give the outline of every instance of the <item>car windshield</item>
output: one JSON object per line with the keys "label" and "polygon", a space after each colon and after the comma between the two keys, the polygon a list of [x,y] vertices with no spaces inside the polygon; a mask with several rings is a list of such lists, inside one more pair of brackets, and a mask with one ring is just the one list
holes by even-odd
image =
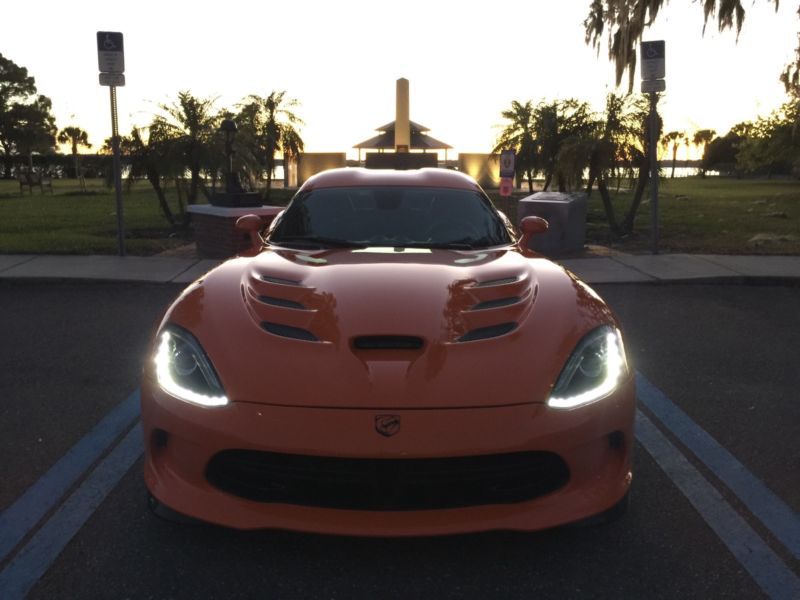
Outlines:
{"label": "car windshield", "polygon": [[283,245],[338,247],[384,246],[465,249],[483,248],[511,243],[510,237],[501,219],[487,198],[477,191],[458,189],[440,188],[375,186],[361,187],[323,188],[300,194],[294,198],[270,237],[270,242]]}

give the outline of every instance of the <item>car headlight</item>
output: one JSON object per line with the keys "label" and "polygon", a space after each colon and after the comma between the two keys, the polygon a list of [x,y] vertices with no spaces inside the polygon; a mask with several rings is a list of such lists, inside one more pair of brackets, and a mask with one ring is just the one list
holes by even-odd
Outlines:
{"label": "car headlight", "polygon": [[187,331],[174,325],[167,325],[160,333],[154,360],[156,367],[156,376],[158,383],[164,391],[184,401],[203,406],[222,406],[228,404],[228,399],[208,358],[196,339]]}
{"label": "car headlight", "polygon": [[615,389],[621,379],[627,372],[627,363],[621,335],[618,330],[609,326],[601,326],[587,334],[578,345],[562,371],[547,402],[552,408],[569,409],[584,405],[605,397]]}

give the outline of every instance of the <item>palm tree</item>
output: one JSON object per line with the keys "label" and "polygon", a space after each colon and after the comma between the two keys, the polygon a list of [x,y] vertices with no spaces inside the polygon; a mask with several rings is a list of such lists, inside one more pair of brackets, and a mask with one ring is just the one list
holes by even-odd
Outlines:
{"label": "palm tree", "polygon": [[676,159],[677,153],[679,146],[687,142],[687,137],[685,133],[681,131],[671,131],[663,136],[661,143],[662,146],[665,150],[669,148],[670,144],[672,145],[672,163],[671,178],[674,178],[675,173]]}
{"label": "palm tree", "polygon": [[[160,125],[156,123],[150,127],[146,140],[142,135],[142,130],[134,127],[129,136],[120,137],[120,151],[122,159],[128,168],[127,182],[129,187],[138,178],[145,177],[152,186],[158,200],[162,213],[172,226],[176,226],[176,220],[166,199],[163,184],[175,168],[170,162],[170,153],[169,140],[160,129]],[[186,217],[182,206],[180,206],[183,223],[185,225]]]}
{"label": "palm tree", "polygon": [[[649,178],[649,158],[647,154],[649,134],[649,104],[644,97],[624,96],[611,93],[608,96],[599,135],[592,150],[589,167],[589,186],[586,193],[591,192],[591,184],[596,181],[613,237],[622,237],[632,233],[636,216]],[[632,201],[621,223],[617,220],[609,191],[609,181],[614,178],[620,179],[624,176],[635,182]]]}
{"label": "palm tree", "polygon": [[501,112],[502,117],[510,121],[498,136],[496,144],[492,152],[497,153],[503,150],[512,149],[516,151],[515,164],[515,169],[518,180],[523,173],[528,178],[529,193],[533,193],[533,178],[537,171],[537,165],[538,159],[536,143],[534,136],[534,110],[531,100],[523,104],[516,100],[511,102],[511,109]]}
{"label": "palm tree", "polygon": [[86,191],[85,180],[81,171],[78,150],[79,146],[83,146],[90,149],[92,146],[89,142],[87,132],[76,126],[68,126],[61,130],[56,138],[59,144],[70,144],[75,173],[75,178],[79,180],[82,191]]}
{"label": "palm tree", "polygon": [[213,111],[214,99],[205,99],[197,98],[187,91],[183,91],[178,94],[178,101],[168,105],[160,105],[163,114],[155,116],[151,129],[155,127],[164,143],[168,144],[171,155],[183,165],[184,169],[189,171],[190,183],[187,202],[191,204],[195,204],[201,184],[200,175],[202,171],[215,168],[218,162],[213,152],[214,140],[218,125],[218,115]]}
{"label": "palm tree", "polygon": [[568,191],[575,184],[580,185],[583,179],[583,173],[588,163],[593,139],[596,137],[597,122],[588,103],[573,99],[557,100],[549,104],[540,104],[536,109],[537,135],[541,148],[545,178],[544,190],[547,190],[553,177],[555,176],[559,191]]}
{"label": "palm tree", "polygon": [[[695,131],[692,142],[695,146],[703,146],[703,157],[704,159],[709,143],[713,140],[716,133],[714,129],[703,129]],[[700,171],[701,177],[705,177],[706,171],[701,162],[701,167]]]}
{"label": "palm tree", "polygon": [[297,129],[305,123],[293,111],[299,104],[298,100],[286,98],[286,91],[273,91],[267,96],[249,95],[240,106],[240,119],[250,129],[267,176],[267,187],[265,200],[269,200],[275,165],[275,154],[280,151],[287,157],[295,156],[304,150],[304,143]]}

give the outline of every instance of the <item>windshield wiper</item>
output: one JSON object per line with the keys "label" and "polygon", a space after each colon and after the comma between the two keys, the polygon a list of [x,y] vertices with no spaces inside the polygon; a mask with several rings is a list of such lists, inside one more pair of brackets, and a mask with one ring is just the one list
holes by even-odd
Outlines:
{"label": "windshield wiper", "polygon": [[443,242],[427,242],[421,241],[419,242],[406,242],[394,245],[397,248],[419,248],[442,249],[467,250],[472,250],[476,248],[471,244],[463,241]]}
{"label": "windshield wiper", "polygon": [[351,248],[364,248],[368,246],[364,243],[334,238],[330,238],[322,236],[284,236],[276,240],[267,240],[271,243],[279,245],[283,245],[287,243],[303,245],[314,245],[322,247]]}

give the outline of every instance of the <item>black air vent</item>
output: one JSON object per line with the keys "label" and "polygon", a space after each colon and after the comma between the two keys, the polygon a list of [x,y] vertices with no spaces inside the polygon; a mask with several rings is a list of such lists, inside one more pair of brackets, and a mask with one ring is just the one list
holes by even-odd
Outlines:
{"label": "black air vent", "polygon": [[510,322],[471,330],[466,334],[457,340],[459,342],[465,342],[481,340],[497,337],[508,333],[512,331],[517,327],[516,323]]}
{"label": "black air vent", "polygon": [[279,298],[272,297],[268,296],[259,296],[259,301],[265,304],[281,307],[294,309],[301,310],[306,310],[306,307],[301,303],[290,300]]}
{"label": "black air vent", "polygon": [[416,350],[422,348],[423,344],[422,338],[414,336],[398,336],[385,335],[381,336],[360,336],[355,338],[353,343],[355,348],[361,350]]}
{"label": "black air vent", "polygon": [[492,504],[510,504],[528,501],[559,489],[568,483],[570,475],[567,465],[559,455],[546,452],[523,452],[503,454],[438,458],[391,459],[379,458],[351,458],[282,454],[249,450],[226,450],[214,455],[206,469],[206,477],[213,486],[233,495],[255,501],[352,510],[394,511],[444,509]]}
{"label": "black air vent", "polygon": [[284,279],[270,276],[262,275],[261,279],[266,282],[284,285],[299,286],[300,282],[292,280]]}
{"label": "black air vent", "polygon": [[275,335],[293,339],[315,342],[319,340],[314,334],[304,329],[281,324],[278,324],[265,321],[261,323],[262,327],[267,331]]}
{"label": "black air vent", "polygon": [[519,297],[509,297],[500,299],[482,302],[474,306],[471,310],[482,310],[502,307],[512,305],[517,303],[521,300]]}
{"label": "black air vent", "polygon": [[478,283],[475,287],[486,287],[504,285],[510,284],[514,283],[518,281],[518,277],[510,277],[499,279],[486,281]]}

